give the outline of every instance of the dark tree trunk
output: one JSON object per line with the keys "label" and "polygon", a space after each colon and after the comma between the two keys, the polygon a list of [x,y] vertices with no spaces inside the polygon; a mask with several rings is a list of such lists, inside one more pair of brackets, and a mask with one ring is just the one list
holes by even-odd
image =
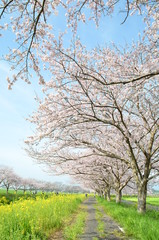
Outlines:
{"label": "dark tree trunk", "polygon": [[137,209],[139,213],[145,213],[146,211],[146,205],[147,189],[147,183],[148,182],[144,183],[143,184],[138,186],[138,204]]}
{"label": "dark tree trunk", "polygon": [[110,189],[108,189],[107,192],[107,201],[110,201]]}
{"label": "dark tree trunk", "polygon": [[103,195],[103,191],[100,191],[100,196],[102,199]]}

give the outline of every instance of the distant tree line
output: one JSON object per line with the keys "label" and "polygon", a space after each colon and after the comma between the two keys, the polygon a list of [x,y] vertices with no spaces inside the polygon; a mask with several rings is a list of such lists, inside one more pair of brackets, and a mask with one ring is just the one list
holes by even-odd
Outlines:
{"label": "distant tree line", "polygon": [[46,192],[57,192],[77,193],[79,192],[83,193],[86,191],[77,185],[67,185],[60,182],[53,182],[55,183],[44,181],[28,178],[23,178],[19,176],[14,172],[12,168],[6,167],[0,167],[0,188],[5,188],[6,190],[7,195],[9,190],[9,189],[13,189],[17,193],[18,190],[22,190],[24,194],[26,191],[30,191],[30,193],[35,193],[39,191]]}

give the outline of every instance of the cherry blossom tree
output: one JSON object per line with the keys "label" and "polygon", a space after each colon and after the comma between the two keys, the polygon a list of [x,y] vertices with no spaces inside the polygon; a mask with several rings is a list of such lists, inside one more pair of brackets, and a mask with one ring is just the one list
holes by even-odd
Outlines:
{"label": "cherry blossom tree", "polygon": [[122,195],[122,191],[128,184],[132,178],[132,172],[129,170],[131,170],[129,166],[122,162],[122,163],[119,161],[114,162],[113,160],[113,163],[111,167],[109,167],[109,169],[111,173],[113,181],[113,183],[112,185],[116,193],[116,203],[120,203],[121,201]]}
{"label": "cherry blossom tree", "polygon": [[[120,203],[121,201],[122,194],[122,190],[126,187],[132,178],[132,172],[130,171],[130,167],[123,162],[122,162],[115,160],[111,161],[111,159],[102,157],[98,158],[100,157],[95,156],[95,161],[91,163],[88,171],[88,158],[86,163],[83,162],[82,167],[83,165],[83,171],[78,169],[77,178],[79,173],[84,173],[84,169],[85,171],[86,179],[90,174],[91,176],[90,182],[95,181],[99,186],[98,188],[100,189],[99,192],[102,192],[105,198],[109,201],[110,201],[110,190],[113,189],[115,190],[116,198],[116,203]],[[73,167],[73,169],[77,168],[77,164],[75,163]],[[83,177],[84,176],[81,176],[81,182]],[[96,186],[96,190],[97,192],[97,188]]]}
{"label": "cherry blossom tree", "polygon": [[2,186],[6,188],[7,193],[8,195],[9,187],[10,189],[13,185],[14,180],[18,177],[17,176],[12,169],[8,167],[5,167],[1,169],[1,172],[3,177]]}
{"label": "cherry blossom tree", "polygon": [[[147,24],[149,33],[151,37],[156,35],[157,29],[157,20],[158,2],[157,0],[151,1],[147,0],[143,1],[136,0],[136,1],[129,0],[121,1],[110,0],[100,1],[74,1],[70,0],[66,1],[52,1],[46,0],[34,1],[24,0],[20,3],[16,0],[2,0],[0,7],[0,17],[5,23],[5,18],[7,17],[5,24],[1,23],[1,30],[3,31],[8,29],[12,31],[15,36],[15,42],[16,40],[15,48],[10,50],[9,54],[6,55],[6,59],[12,64],[12,70],[18,69],[18,72],[13,75],[13,79],[7,79],[10,89],[15,81],[16,82],[19,78],[29,83],[31,82],[32,69],[35,71],[39,79],[39,84],[44,84],[45,80],[42,71],[41,72],[42,66],[50,72],[50,68],[45,63],[47,58],[51,57],[56,62],[56,56],[54,56],[54,51],[56,47],[56,43],[57,39],[54,33],[57,27],[52,24],[54,18],[58,15],[58,11],[63,13],[63,10],[66,14],[67,28],[72,28],[74,36],[77,31],[78,22],[87,22],[92,19],[98,26],[101,16],[112,14],[115,8],[120,9],[121,12],[125,11],[125,15],[123,18],[123,23],[126,21],[127,17],[135,12],[143,15]],[[154,69],[154,71],[144,74],[145,77],[149,78],[155,74],[158,74],[158,70]],[[144,76],[136,74],[137,76],[134,80],[136,81]],[[129,79],[124,82],[130,81],[133,79]],[[45,54],[49,51],[49,53]]]}
{"label": "cherry blossom tree", "polygon": [[30,193],[34,193],[39,187],[39,182],[35,179],[29,179],[28,177],[27,182],[27,190],[31,191],[30,192]]}
{"label": "cherry blossom tree", "polygon": [[23,190],[24,195],[25,193],[28,189],[28,179],[24,178],[23,178],[21,182],[21,190]]}
{"label": "cherry blossom tree", "polygon": [[2,167],[0,169],[0,186],[5,178],[5,174],[6,168]]}
{"label": "cherry blossom tree", "polygon": [[[141,72],[146,71],[151,68],[148,63],[148,55],[149,61],[157,64],[157,55],[150,56],[149,50],[140,44],[131,52],[127,52],[120,55],[106,48],[96,50],[91,55],[77,42],[76,49],[74,57],[69,56],[71,52],[68,48],[67,54],[58,49],[56,57],[57,60],[52,67],[52,73],[56,73],[56,81],[50,81],[46,86],[46,92],[54,88],[54,93],[46,93],[46,99],[40,103],[39,109],[33,116],[32,120],[37,126],[37,133],[29,139],[30,145],[35,145],[41,143],[42,148],[33,148],[33,156],[43,162],[53,162],[57,164],[65,160],[65,153],[73,151],[74,148],[83,149],[87,148],[97,153],[112,159],[120,160],[129,166],[132,170],[133,174],[138,190],[138,211],[141,212],[145,211],[147,186],[147,182],[158,175],[158,99],[158,76],[154,75],[151,81],[144,77],[139,85],[134,82],[126,85],[108,84],[130,77],[135,79],[136,71]],[[144,59],[141,65],[141,56],[145,57]]]}
{"label": "cherry blossom tree", "polygon": [[[49,153],[50,157],[45,153],[43,160],[39,154],[37,155],[33,152],[31,152],[33,157],[38,159],[38,161],[43,161],[45,157],[45,161],[49,166],[49,171],[58,172],[58,174],[68,174],[74,177],[76,181],[83,184],[87,187],[93,189],[101,195],[103,195],[110,202],[110,190],[115,188],[116,196],[116,202],[121,202],[121,193],[124,187],[129,183],[132,178],[132,174],[130,171],[130,167],[123,162],[122,163],[114,159],[113,162],[109,158],[105,158],[103,154],[103,157],[96,153],[88,151],[87,153],[78,153],[75,151],[68,151],[68,145],[66,152],[62,147],[62,151],[55,152],[59,155],[53,156],[55,150],[52,149],[52,154],[49,149]],[[74,139],[72,143],[74,145]],[[76,149],[77,151],[77,144]]]}
{"label": "cherry blossom tree", "polygon": [[[132,174],[129,169],[129,167],[125,164],[114,160],[113,162],[107,158],[95,156],[95,158],[93,162],[92,160],[93,156],[89,162],[87,157],[87,162],[83,161],[82,164],[80,159],[80,169],[78,165],[77,167],[77,162],[74,164],[72,168],[75,173],[78,179],[80,174],[80,182],[83,180],[89,179],[90,184],[94,183],[95,188],[93,188],[95,191],[100,193],[100,195],[104,195],[104,198],[110,201],[110,190],[113,189],[115,190],[116,198],[116,203],[121,203],[122,191],[126,185],[127,186],[130,181],[132,178]],[[71,171],[70,172],[71,167],[69,167],[69,175]],[[83,174],[87,176],[83,176],[83,175]],[[76,168],[76,173],[75,171]],[[97,188],[98,185],[98,190]]]}
{"label": "cherry blossom tree", "polygon": [[15,191],[17,194],[17,191],[21,189],[22,183],[22,178],[17,175],[16,178],[13,179],[12,183],[12,187]]}

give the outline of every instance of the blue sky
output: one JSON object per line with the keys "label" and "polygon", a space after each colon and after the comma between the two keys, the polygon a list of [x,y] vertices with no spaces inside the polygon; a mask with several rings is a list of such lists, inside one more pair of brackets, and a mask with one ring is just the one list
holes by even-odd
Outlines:
{"label": "blue sky", "polygon": [[[32,86],[22,82],[18,81],[10,92],[7,88],[6,76],[11,74],[8,63],[1,60],[0,63],[0,165],[12,166],[16,173],[23,177],[28,177],[51,181],[59,181],[68,182],[69,178],[64,176],[58,177],[51,177],[42,170],[42,166],[40,167],[34,163],[32,159],[28,157],[23,149],[24,145],[23,141],[28,136],[32,134],[32,130],[33,128],[29,122],[25,120],[37,107],[35,100],[34,102],[35,93],[40,94],[41,90],[38,84],[38,80],[34,77]],[[140,16],[129,17],[126,22],[122,25],[121,24],[125,16],[116,12],[113,17],[106,17],[101,19],[100,26],[97,30],[95,25],[91,22],[85,25],[80,24],[78,33],[83,43],[90,49],[98,45],[108,44],[112,41],[122,46],[138,39],[138,32],[142,32],[143,28],[144,27]],[[12,35],[8,33],[2,38],[0,38],[0,59],[3,54],[7,52],[8,47],[14,48],[14,42],[12,42]],[[65,28],[65,21],[63,17],[63,12],[58,18],[54,20],[55,30],[59,31]],[[66,38],[66,44],[69,44],[69,34]]]}
{"label": "blue sky", "polygon": [[7,90],[7,83],[5,80],[7,74],[8,76],[8,67],[7,63],[0,63],[0,71],[1,75],[0,88],[0,146],[0,165],[4,165],[12,167],[19,176],[26,178],[34,178],[49,181],[68,181],[69,179],[65,177],[51,177],[46,173],[42,170],[42,166],[35,164],[32,159],[28,157],[26,153],[23,149],[25,147],[23,142],[26,137],[32,134],[33,128],[30,124],[26,119],[36,108],[36,102],[34,101],[35,93],[40,92],[40,88],[38,84],[28,85],[22,82],[18,82],[11,91]]}

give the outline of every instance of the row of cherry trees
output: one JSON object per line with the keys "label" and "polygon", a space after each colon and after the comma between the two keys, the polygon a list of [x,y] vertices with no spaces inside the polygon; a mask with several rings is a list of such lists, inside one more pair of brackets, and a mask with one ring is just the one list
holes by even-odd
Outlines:
{"label": "row of cherry trees", "polygon": [[22,178],[15,173],[12,168],[6,167],[0,167],[0,187],[2,188],[6,188],[6,192],[8,193],[9,189],[14,189],[16,192],[16,194],[18,190],[22,190],[25,194],[26,191],[34,192],[41,191],[46,192],[44,191],[61,192],[82,192],[86,191],[79,186],[72,185],[68,185],[58,182],[53,183],[44,181],[40,181],[35,179],[26,178],[28,179]]}
{"label": "row of cherry trees", "polygon": [[[154,8],[149,8],[148,15],[145,20],[147,25],[142,37],[139,41],[124,49],[119,48],[114,45],[111,47],[99,47],[89,51],[83,46],[80,40],[74,41],[73,45],[67,49],[63,47],[62,37],[57,43],[54,39],[54,48],[51,50],[50,41],[43,42],[43,54],[38,53],[48,67],[53,76],[51,80],[45,84],[44,91],[46,95],[44,100],[39,100],[39,109],[35,112],[30,120],[36,125],[36,134],[28,139],[29,148],[29,152],[32,157],[36,158],[38,162],[42,161],[55,170],[71,174],[82,180],[100,192],[107,194],[109,199],[110,188],[115,189],[117,202],[121,201],[121,192],[126,185],[135,186],[138,196],[138,211],[143,213],[146,209],[147,184],[159,175],[159,110],[158,106],[159,102],[159,85],[158,68],[159,64],[158,49],[157,7]],[[49,37],[52,43],[53,37]]]}
{"label": "row of cherry trees", "polygon": [[[123,84],[108,84],[113,78],[122,80],[131,77],[135,79],[136,73],[142,66],[140,57],[150,69],[152,65],[148,66],[148,61],[151,61],[149,53],[145,51],[139,55],[136,49],[132,52],[119,55],[107,49],[99,49],[90,55],[79,43],[76,46],[76,53],[73,58],[69,49],[66,55],[58,48],[56,56],[56,63],[52,64],[53,74],[56,70],[56,81],[50,81],[46,86],[46,96],[43,102],[39,102],[39,110],[32,115],[31,122],[36,123],[37,129],[35,135],[29,138],[28,142],[30,146],[30,155],[38,160],[48,164],[50,166],[55,164],[58,171],[58,165],[65,172],[72,170],[78,169],[78,161],[81,161],[79,166],[85,171],[89,164],[91,173],[96,175],[96,170],[92,167],[97,163],[101,169],[100,173],[104,172],[107,178],[112,170],[116,172],[113,178],[119,174],[119,180],[124,175],[126,185],[127,181],[133,178],[137,187],[138,197],[138,211],[145,211],[146,205],[146,201],[147,185],[149,181],[158,176],[159,131],[159,111],[158,107],[159,99],[159,92],[158,77],[154,76],[149,79],[143,77],[139,83]],[[115,187],[116,191],[120,193],[120,187]]]}
{"label": "row of cherry trees", "polygon": [[[115,189],[117,202],[121,200],[121,191],[127,185],[131,188],[135,185],[138,196],[138,211],[143,213],[146,209],[147,184],[159,175],[158,157],[159,149],[159,111],[158,107],[159,99],[159,82],[158,25],[158,14],[159,6],[158,1],[124,1],[124,9],[126,13],[123,23],[127,17],[137,11],[143,15],[146,27],[138,42],[134,42],[131,46],[119,47],[114,44],[108,47],[98,47],[88,51],[76,37],[78,21],[87,22],[87,18],[94,19],[97,24],[103,14],[111,14],[119,1],[67,1],[67,3],[59,1],[32,1],[24,0],[22,4],[15,0],[2,1],[1,12],[1,17],[5,17],[5,14],[13,14],[10,23],[1,27],[4,31],[11,25],[16,37],[17,46],[5,57],[12,63],[12,69],[20,67],[18,73],[13,76],[13,81],[8,78],[9,88],[20,78],[29,83],[30,79],[29,70],[33,69],[37,74],[40,84],[44,84],[45,100],[39,100],[39,108],[29,120],[36,125],[36,133],[27,140],[29,154],[36,159],[38,163],[46,163],[50,170],[72,174],[81,181],[109,197],[110,188]],[[57,39],[53,33],[51,24],[47,22],[50,16],[55,16],[59,7],[65,8],[69,27],[73,30],[73,41],[69,48],[65,47],[63,34]],[[53,76],[47,83],[43,76],[42,66]],[[91,10],[85,12],[86,7]]]}
{"label": "row of cherry trees", "polygon": [[[89,161],[92,170],[94,162],[99,158],[102,166],[100,172],[104,172],[107,178],[109,168],[117,171],[117,175],[122,176],[122,168],[126,169],[124,176],[126,185],[128,180],[133,178],[137,187],[138,197],[138,211],[143,212],[146,208],[146,202],[147,186],[148,182],[159,175],[158,157],[159,149],[159,111],[158,107],[159,101],[159,92],[158,75],[149,77],[142,75],[141,79],[136,85],[136,81],[125,84],[112,84],[113,82],[122,81],[126,79],[135,79],[139,72],[151,72],[151,68],[156,66],[158,60],[155,54],[157,50],[157,45],[153,45],[155,53],[151,55],[149,44],[145,47],[139,43],[134,49],[129,52],[118,53],[107,48],[97,49],[93,52],[89,52],[84,49],[78,40],[73,57],[71,54],[72,50],[68,49],[67,53],[58,48],[56,52],[56,63],[50,57],[48,61],[52,69],[52,72],[57,81],[51,81],[45,85],[46,96],[44,100],[39,102],[39,109],[30,120],[37,125],[37,132],[29,139],[30,149],[30,155],[38,160],[50,165],[55,164],[57,170],[60,166],[65,171],[70,173],[70,168],[75,169],[79,159],[84,162],[81,166],[84,172]],[[115,189],[119,196],[121,195],[119,184]],[[105,171],[104,164],[107,166]],[[96,174],[96,170],[95,172],[90,174]]]}

